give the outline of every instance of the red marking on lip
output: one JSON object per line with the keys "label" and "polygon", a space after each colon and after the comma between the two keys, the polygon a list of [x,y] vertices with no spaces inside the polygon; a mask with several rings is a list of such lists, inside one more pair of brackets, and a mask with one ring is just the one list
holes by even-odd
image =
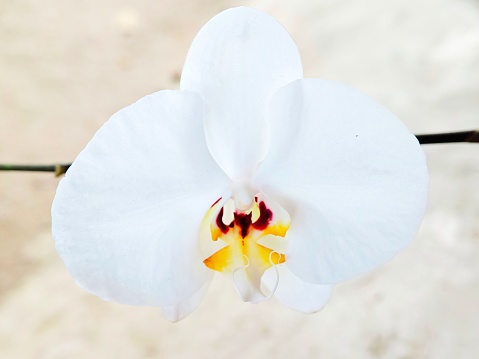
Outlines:
{"label": "red marking on lip", "polygon": [[260,214],[257,220],[253,223],[252,224],[253,228],[257,229],[258,230],[262,230],[266,229],[270,222],[271,222],[273,215],[272,211],[266,207],[265,203],[262,200],[259,204],[259,208]]}
{"label": "red marking on lip", "polygon": [[235,223],[235,224],[239,226],[241,230],[241,234],[242,238],[246,237],[249,231],[249,227],[251,226],[251,219],[252,215],[251,213],[247,214],[241,213],[234,213]]}
{"label": "red marking on lip", "polygon": [[222,197],[218,198],[210,207],[211,208],[215,206],[222,198]]}
{"label": "red marking on lip", "polygon": [[222,219],[223,217],[223,212],[224,214],[223,207],[222,207],[219,212],[216,219],[216,224],[221,231],[221,232],[225,234],[228,233],[230,227],[233,227],[230,225],[234,223],[233,222],[229,225],[224,224]]}
{"label": "red marking on lip", "polygon": [[228,225],[223,222],[224,207],[221,208],[216,218],[216,224],[223,234],[227,234],[231,228],[238,226],[241,235],[243,239],[247,236],[251,227],[257,230],[263,230],[267,228],[273,218],[273,214],[271,210],[267,208],[265,202],[261,201],[258,206],[259,212],[259,216],[256,221],[252,224],[252,212],[248,213],[234,212],[234,218]]}

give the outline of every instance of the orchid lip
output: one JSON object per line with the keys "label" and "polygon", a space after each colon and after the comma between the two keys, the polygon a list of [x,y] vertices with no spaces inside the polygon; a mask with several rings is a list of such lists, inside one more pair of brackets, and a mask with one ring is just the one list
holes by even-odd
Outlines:
{"label": "orchid lip", "polygon": [[[261,279],[265,271],[273,266],[280,265],[286,261],[286,256],[279,248],[275,248],[274,239],[268,241],[267,246],[258,242],[265,237],[285,237],[289,227],[290,220],[289,216],[285,210],[262,194],[258,193],[252,196],[252,202],[247,209],[240,208],[235,204],[242,201],[234,197],[224,200],[217,200],[207,213],[204,219],[204,227],[209,226],[209,233],[202,232],[200,237],[202,242],[214,242],[218,244],[217,250],[205,254],[204,264],[210,269],[231,275],[235,286],[243,300],[255,303],[268,299],[273,295],[278,283],[273,287],[273,291],[267,295],[261,290]],[[243,194],[248,192],[236,192],[232,195],[238,193]],[[279,274],[277,278],[279,282]]]}

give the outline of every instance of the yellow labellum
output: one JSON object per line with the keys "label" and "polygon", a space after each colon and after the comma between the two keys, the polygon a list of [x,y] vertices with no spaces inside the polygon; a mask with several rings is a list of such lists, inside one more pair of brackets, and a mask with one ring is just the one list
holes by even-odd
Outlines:
{"label": "yellow labellum", "polygon": [[[235,208],[233,199],[229,199],[225,202],[217,201],[207,213],[204,219],[203,228],[209,227],[210,237],[206,240],[215,241],[221,240],[223,247],[204,259],[204,263],[208,268],[220,272],[234,275],[236,271],[245,270],[244,277],[249,283],[250,289],[265,298],[260,289],[261,278],[265,271],[272,266],[286,262],[285,254],[258,243],[258,241],[266,236],[275,236],[284,237],[289,229],[289,215],[280,206],[272,203],[268,206],[263,195],[256,195],[249,209],[242,211]],[[250,300],[243,295],[244,300]]]}

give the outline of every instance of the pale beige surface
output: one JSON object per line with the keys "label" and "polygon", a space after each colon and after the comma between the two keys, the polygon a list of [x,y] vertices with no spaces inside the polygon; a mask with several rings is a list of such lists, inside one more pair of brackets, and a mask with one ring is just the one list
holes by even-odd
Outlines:
{"label": "pale beige surface", "polygon": [[[479,352],[479,159],[478,145],[444,145],[425,148],[431,173],[431,192],[427,213],[417,240],[391,263],[365,277],[338,286],[329,305],[317,315],[306,316],[289,310],[272,301],[256,306],[240,302],[229,281],[218,276],[200,308],[186,320],[173,325],[164,320],[157,309],[128,307],[104,302],[77,288],[55,253],[51,239],[49,211],[57,180],[46,174],[0,173],[0,358],[278,358],[475,358]],[[304,61],[305,75],[344,81],[372,95],[398,114],[414,132],[461,130],[479,126],[479,2],[475,0],[332,0],[215,1],[181,0],[102,1],[0,0],[0,162],[37,163],[72,160],[102,123],[118,109],[155,90],[176,87],[187,48],[198,28],[219,10],[246,3],[271,12],[287,27],[297,42]]]}

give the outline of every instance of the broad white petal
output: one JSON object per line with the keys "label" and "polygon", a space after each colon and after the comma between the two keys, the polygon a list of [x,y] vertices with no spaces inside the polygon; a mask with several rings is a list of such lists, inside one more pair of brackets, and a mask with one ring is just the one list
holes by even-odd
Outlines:
{"label": "broad white petal", "polygon": [[357,276],[389,260],[409,243],[415,235],[420,224],[427,200],[428,177],[424,154],[415,138],[393,114],[370,98],[356,90],[337,83],[313,79],[295,81],[278,91],[271,102],[272,140],[270,150],[258,173],[256,181],[262,191],[273,198],[288,211],[291,217],[291,227],[286,237],[291,239],[286,257],[288,266],[298,277],[311,283],[326,284],[334,283]]}
{"label": "broad white petal", "polygon": [[189,298],[175,305],[165,306],[161,307],[163,314],[168,320],[172,322],[176,322],[181,320],[185,318],[195,310],[199,306],[203,299],[210,285],[210,281],[207,281],[198,291]]}
{"label": "broad white petal", "polygon": [[146,97],[115,114],[97,133],[77,158],[59,185],[52,209],[53,234],[57,249],[69,270],[80,286],[105,299],[133,305],[156,305],[163,306],[177,304],[192,296],[210,278],[211,272],[202,263],[198,240],[202,218],[213,203],[229,185],[229,181],[209,154],[203,134],[200,96],[194,93],[183,91],[161,91]]}
{"label": "broad white petal", "polygon": [[277,89],[294,80],[302,77],[302,69],[301,60],[295,44],[286,30],[274,18],[259,10],[242,7],[227,10],[214,17],[202,28],[194,40],[188,53],[181,78],[181,89],[196,91],[200,93],[204,102],[205,128],[208,146],[213,156],[222,169],[232,178],[247,177],[262,159],[267,148],[266,110],[269,98]]}
{"label": "broad white petal", "polygon": [[[286,263],[271,268],[266,271],[263,277],[263,282],[270,291],[274,289],[277,283],[277,287],[274,295],[281,303],[290,308],[296,310],[306,313],[313,313],[321,310],[330,299],[332,292],[332,286],[326,285],[311,284],[303,281],[292,273],[289,269]],[[277,282],[279,274],[279,284]],[[277,268],[278,274],[276,272]]]}

